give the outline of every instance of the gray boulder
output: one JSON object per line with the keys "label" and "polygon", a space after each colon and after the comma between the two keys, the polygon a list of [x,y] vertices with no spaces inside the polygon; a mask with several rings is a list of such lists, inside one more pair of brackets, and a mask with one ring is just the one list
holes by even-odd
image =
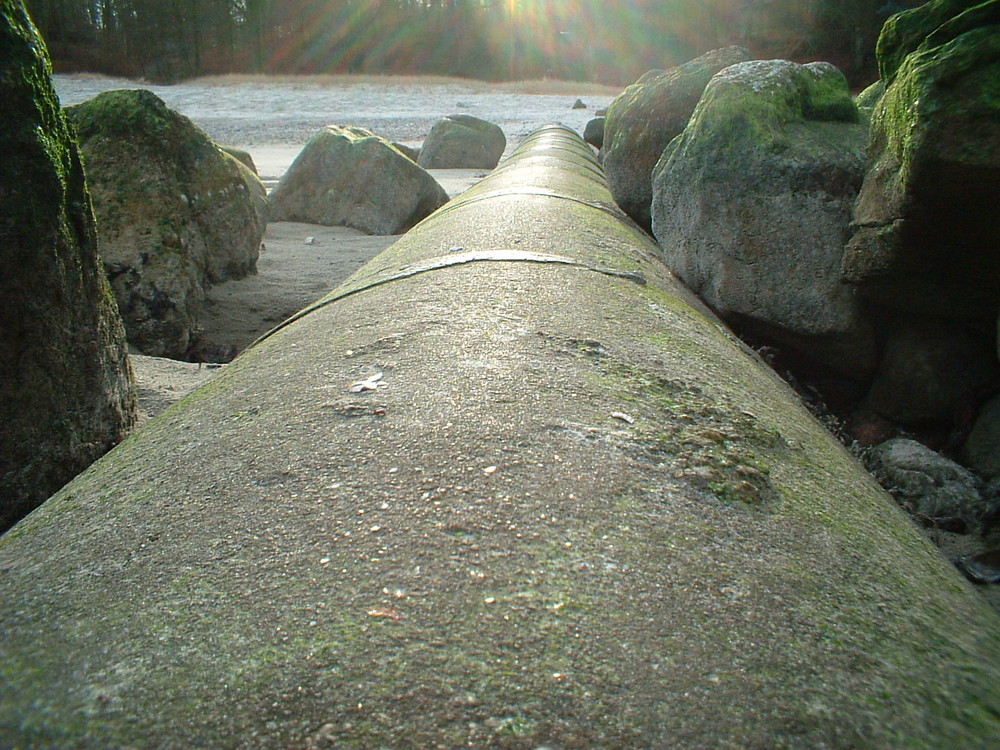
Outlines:
{"label": "gray boulder", "polygon": [[993,509],[981,493],[978,480],[972,473],[958,464],[940,455],[918,442],[903,438],[894,438],[875,447],[876,468],[881,480],[904,507],[921,520],[953,529],[968,531],[977,530],[983,520]]}
{"label": "gray boulder", "polygon": [[1000,380],[1000,368],[990,347],[985,346],[979,337],[959,328],[932,321],[919,319],[907,321],[905,327],[888,332],[880,355],[877,371],[868,396],[868,408],[900,425],[917,426],[927,423],[952,421],[973,404],[978,396]]}
{"label": "gray boulder", "polygon": [[653,230],[673,271],[728,321],[781,342],[853,378],[867,375],[874,367],[874,340],[870,326],[861,313],[855,289],[841,282],[840,261],[849,230],[850,211],[864,172],[866,128],[858,123],[857,111],[842,73],[827,63],[803,65],[778,60],[747,62],[728,67],[713,78],[686,129],[666,148],[653,174]]}
{"label": "gray boulder", "polygon": [[583,136],[585,141],[599,149],[603,147],[606,117],[595,117],[586,124]]}
{"label": "gray boulder", "polygon": [[198,315],[206,285],[244,277],[255,272],[264,225],[248,181],[259,182],[249,169],[224,152],[187,118],[169,109],[157,96],[146,90],[111,90],[66,111],[79,133],[98,220],[102,257],[120,308],[130,342],[146,355],[184,358],[198,325]]}
{"label": "gray boulder", "polygon": [[241,159],[239,155],[232,153],[231,149],[220,147],[225,155],[234,162],[243,179],[259,226],[265,227],[269,220],[269,202],[266,189],[257,172],[250,155],[246,154],[249,161]]}
{"label": "gray boulder", "polygon": [[242,149],[227,145],[217,144],[221,150],[241,163],[257,175],[258,171],[250,153]]}
{"label": "gray boulder", "polygon": [[392,145],[405,156],[415,162],[418,162],[420,153],[419,149],[411,147],[405,144],[398,142],[393,142]]}
{"label": "gray boulder", "polygon": [[887,88],[872,115],[868,170],[854,210],[854,234],[846,249],[843,270],[874,304],[885,308],[963,320],[978,326],[992,326],[1000,303],[1000,225],[995,216],[1000,190],[1000,98],[996,94],[1000,71],[1000,0],[978,3],[937,0],[896,17],[886,25],[877,47]]}
{"label": "gray boulder", "polygon": [[0,129],[0,297],[0,510],[0,533],[35,508],[64,484],[124,438],[136,420],[136,402],[123,326],[99,260],[96,227],[78,147],[67,125],[51,83],[51,69],[44,43],[33,27],[21,3],[4,3],[0,12],[0,98],[3,102],[4,127]]}
{"label": "gray boulder", "polygon": [[329,226],[348,226],[370,234],[387,235],[404,233],[447,201],[447,194],[428,172],[398,150],[386,140],[363,128],[328,126],[311,138],[270,196],[271,216],[273,221],[298,221]]}
{"label": "gray boulder", "polygon": [[426,169],[468,168],[479,169],[491,169],[496,166],[506,147],[506,138],[500,127],[492,123],[465,114],[454,114],[441,119],[433,126],[420,151],[418,163]]}
{"label": "gray boulder", "polygon": [[752,59],[750,53],[739,47],[729,47],[709,52],[696,59],[671,69],[648,71],[614,100],[608,109],[603,140],[602,159],[610,189],[618,205],[647,231],[651,225],[650,205],[652,198],[651,174],[665,147],[683,131],[707,84],[716,73],[731,65]]}
{"label": "gray boulder", "polygon": [[966,465],[990,479],[1000,479],[1000,395],[987,403],[978,416],[968,437],[962,453],[962,460]]}

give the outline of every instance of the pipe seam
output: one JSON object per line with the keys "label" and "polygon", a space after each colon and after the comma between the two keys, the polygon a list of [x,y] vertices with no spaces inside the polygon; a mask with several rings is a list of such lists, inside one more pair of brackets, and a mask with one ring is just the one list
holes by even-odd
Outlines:
{"label": "pipe seam", "polygon": [[323,299],[303,309],[265,333],[252,344],[251,349],[289,325],[324,307],[346,298],[386,284],[434,271],[472,263],[485,262],[516,262],[564,265],[632,282],[642,286],[646,286],[647,280],[642,274],[618,269],[595,266],[564,256],[542,253],[514,250],[501,250],[481,252],[465,252],[433,257],[419,264],[405,267],[398,272],[389,276],[377,279],[357,287],[350,288]]}

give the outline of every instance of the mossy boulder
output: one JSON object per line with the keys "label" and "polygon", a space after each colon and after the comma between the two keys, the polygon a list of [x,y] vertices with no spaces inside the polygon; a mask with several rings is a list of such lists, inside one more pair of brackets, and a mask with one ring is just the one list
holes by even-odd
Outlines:
{"label": "mossy boulder", "polygon": [[874,344],[871,330],[859,307],[856,291],[841,282],[840,264],[843,246],[848,237],[851,208],[864,175],[866,128],[861,125],[844,76],[833,66],[822,62],[803,66],[785,61],[752,61],[728,67],[711,80],[685,131],[666,148],[653,174],[652,227],[672,270],[723,317],[740,327],[796,348],[802,353],[855,378],[866,375],[874,365]]}
{"label": "mossy boulder", "polygon": [[859,111],[866,110],[870,112],[879,102],[885,91],[885,83],[880,79],[867,86],[855,99],[855,103]]}
{"label": "mossy boulder", "polygon": [[914,52],[940,46],[971,30],[985,26],[1000,23],[1000,4],[994,0],[933,0],[916,8],[896,14],[888,19],[877,41],[877,53],[880,75],[887,85],[891,83],[908,55]]}
{"label": "mossy boulder", "polygon": [[109,91],[66,111],[78,130],[97,215],[103,260],[121,310],[130,342],[145,354],[183,359],[197,326],[198,313],[206,285],[247,276],[255,272],[264,225],[249,183],[251,171],[226,154],[187,118],[169,109],[156,95],[146,90]]}
{"label": "mossy boulder", "polygon": [[876,373],[867,397],[867,406],[876,413],[898,424],[916,428],[936,423],[946,427],[970,418],[964,414],[972,413],[977,400],[1000,385],[1000,367],[992,350],[992,345],[976,332],[936,320],[908,317],[896,323],[884,334]]}
{"label": "mossy boulder", "polygon": [[373,235],[391,235],[405,232],[447,201],[447,193],[428,172],[398,150],[388,141],[363,128],[327,126],[311,138],[282,178],[270,197],[271,217],[273,221],[298,221],[329,226],[348,226]]}
{"label": "mossy boulder", "polygon": [[728,66],[751,59],[750,53],[740,47],[730,47],[711,51],[678,67],[649,71],[617,97],[610,105],[604,125],[602,160],[612,194],[620,207],[647,231],[651,225],[650,207],[652,199],[651,175],[656,164],[669,142],[683,131],[706,86],[715,74]]}
{"label": "mossy boulder", "polygon": [[225,147],[220,147],[225,156],[233,161],[240,172],[247,187],[248,194],[259,226],[265,227],[269,219],[269,202],[266,188],[260,178],[251,157],[246,153],[249,161],[242,159],[238,154]]}
{"label": "mossy boulder", "polygon": [[0,6],[0,98],[3,102],[4,126],[0,130],[0,300],[0,502],[0,532],[30,511],[123,438],[135,422],[136,403],[123,326],[99,261],[94,217],[77,145],[62,113],[51,82],[51,69],[44,43],[33,27],[21,2],[4,1]]}
{"label": "mossy boulder", "polygon": [[976,420],[962,452],[962,458],[965,464],[989,479],[1000,479],[1000,396],[996,396],[983,407]]}
{"label": "mossy boulder", "polygon": [[217,145],[221,150],[234,158],[248,168],[256,175],[259,173],[254,162],[251,154],[245,150],[230,146],[219,144]]}
{"label": "mossy boulder", "polygon": [[406,144],[394,141],[391,145],[405,156],[415,163],[419,161],[420,150]]}
{"label": "mossy boulder", "polygon": [[[993,325],[1000,302],[1000,224],[995,220],[1000,188],[1000,2],[995,0],[968,9],[968,3],[934,2],[903,15],[910,19],[927,19],[921,44],[896,42],[890,49],[914,49],[895,67],[885,93],[872,114],[868,171],[854,211],[854,233],[845,252],[844,269],[848,278],[858,284],[871,302],[882,307],[957,319],[988,329]],[[903,22],[888,26],[880,45],[884,56],[894,29]],[[948,20],[941,20],[949,7],[956,13]],[[897,64],[886,57],[885,64],[891,69]]]}
{"label": "mossy boulder", "polygon": [[495,124],[469,115],[458,114],[445,117],[435,123],[420,149],[418,163],[426,169],[468,168],[473,169],[491,169],[496,166],[506,147],[506,138],[501,128]]}
{"label": "mossy boulder", "polygon": [[964,532],[971,532],[980,529],[984,520],[992,513],[993,505],[980,493],[980,483],[972,472],[914,440],[905,438],[893,438],[877,446],[871,457],[883,481],[892,488],[897,501],[912,514],[929,522]]}

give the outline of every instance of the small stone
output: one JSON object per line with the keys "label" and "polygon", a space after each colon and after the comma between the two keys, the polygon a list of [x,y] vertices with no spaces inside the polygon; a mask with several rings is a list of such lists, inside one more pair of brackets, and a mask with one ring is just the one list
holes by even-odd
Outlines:
{"label": "small stone", "polygon": [[880,479],[901,503],[917,516],[937,525],[944,524],[959,531],[955,524],[956,518],[966,531],[976,529],[990,510],[990,506],[982,496],[975,476],[965,468],[913,440],[900,438],[894,438],[876,447],[874,457],[878,463]]}

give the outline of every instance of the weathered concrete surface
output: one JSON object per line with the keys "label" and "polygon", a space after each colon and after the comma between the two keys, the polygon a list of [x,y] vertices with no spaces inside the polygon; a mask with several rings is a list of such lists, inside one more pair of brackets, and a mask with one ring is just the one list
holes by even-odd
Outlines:
{"label": "weathered concrete surface", "polygon": [[[1000,622],[904,515],[769,371],[676,283],[654,256],[655,246],[616,212],[588,146],[557,128],[542,132],[487,180],[429,218],[308,313],[259,342],[207,385],[143,428],[0,540],[0,742],[25,747],[191,747],[607,747],[985,747],[1000,730]],[[359,380],[377,390],[347,392]]]}

